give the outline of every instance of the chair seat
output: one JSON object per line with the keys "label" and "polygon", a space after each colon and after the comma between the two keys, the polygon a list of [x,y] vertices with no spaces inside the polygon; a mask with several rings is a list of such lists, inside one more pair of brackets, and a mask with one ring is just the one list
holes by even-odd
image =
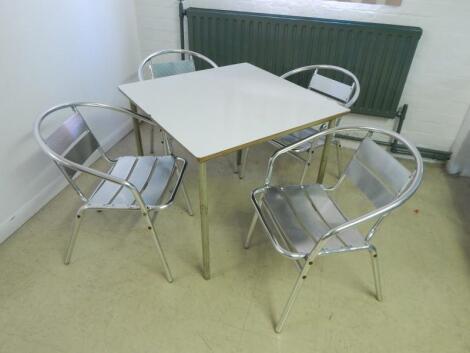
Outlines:
{"label": "chair seat", "polygon": [[[144,201],[147,206],[158,206],[167,189],[174,174],[176,166],[176,158],[172,156],[125,156],[119,158],[108,173],[116,177],[127,180],[135,186],[141,194]],[[139,208],[134,197],[129,189],[118,184],[108,181],[100,183],[90,198],[88,203],[89,207],[124,208]]]}
{"label": "chair seat", "polygon": [[[308,255],[323,235],[333,228],[346,222],[348,220],[320,184],[313,185],[278,187],[271,187],[265,190],[261,209],[269,231],[289,251],[303,256]],[[365,249],[369,246],[362,234],[356,228],[351,228],[329,238],[319,255],[335,252],[348,251],[355,249]]]}
{"label": "chair seat", "polygon": [[[283,147],[291,145],[303,139],[318,133],[320,130],[313,128],[308,128],[301,130],[288,135],[283,136],[272,141],[276,144],[283,146]],[[311,147],[311,143],[304,143],[296,148],[294,151],[299,153],[300,152],[304,152],[308,151]],[[316,148],[324,145],[324,138],[320,138],[316,140],[315,139],[313,147]]]}

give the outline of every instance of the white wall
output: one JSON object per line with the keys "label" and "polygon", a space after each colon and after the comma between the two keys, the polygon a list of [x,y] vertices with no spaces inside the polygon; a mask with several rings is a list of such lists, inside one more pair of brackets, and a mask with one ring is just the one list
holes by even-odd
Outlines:
{"label": "white wall", "polygon": [[[185,6],[212,8],[340,19],[418,26],[424,30],[402,98],[402,103],[409,103],[409,109],[403,133],[419,146],[449,151],[459,129],[470,102],[470,28],[468,24],[470,16],[470,0],[403,0],[402,6],[397,7],[316,0],[186,0]],[[171,47],[179,47],[178,4],[176,0],[135,0],[141,46],[142,56],[159,49]],[[388,122],[387,126],[391,127],[391,120],[355,117],[350,123],[365,123],[380,126]]]}
{"label": "white wall", "polygon": [[[18,0],[14,1],[0,1],[0,125],[1,137],[0,160],[0,243],[66,185],[57,169],[40,150],[33,137],[32,128],[35,118],[49,107],[63,102],[85,100],[127,104],[116,88],[118,84],[130,78],[138,65],[140,49],[137,34],[134,4],[132,0],[40,0]],[[108,116],[101,117],[99,121],[91,121],[90,125],[95,128],[100,141],[108,147],[124,136],[131,129],[127,120],[116,120]]]}

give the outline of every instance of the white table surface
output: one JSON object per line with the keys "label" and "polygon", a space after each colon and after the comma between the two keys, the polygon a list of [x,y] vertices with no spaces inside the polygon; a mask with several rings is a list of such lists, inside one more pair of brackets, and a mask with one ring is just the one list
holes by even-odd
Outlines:
{"label": "white table surface", "polygon": [[120,85],[119,89],[132,101],[148,114],[169,134],[181,144],[200,161],[205,161],[218,156],[310,126],[319,124],[349,112],[349,109],[345,108],[333,100],[299,86],[248,63],[243,63],[139,82]]}

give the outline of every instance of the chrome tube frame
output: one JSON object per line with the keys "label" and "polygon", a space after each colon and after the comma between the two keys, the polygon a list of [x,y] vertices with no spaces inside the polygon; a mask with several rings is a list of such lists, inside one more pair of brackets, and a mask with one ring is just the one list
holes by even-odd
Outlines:
{"label": "chrome tube frame", "polygon": [[[94,176],[100,179],[118,184],[129,189],[134,197],[141,210],[162,210],[170,206],[174,201],[178,189],[182,181],[182,178],[188,162],[182,158],[174,156],[175,159],[182,164],[179,168],[178,173],[178,178],[175,187],[166,203],[150,207],[146,205],[136,187],[127,180],[115,177],[110,174],[76,163],[65,158],[53,151],[44,141],[40,132],[41,125],[44,119],[51,114],[60,110],[69,108],[76,112],[78,107],[89,107],[102,108],[130,115],[135,119],[153,125],[157,125],[144,116],[126,108],[113,106],[100,103],[90,102],[77,102],[58,105],[48,110],[37,119],[34,126],[34,134],[39,145],[47,154],[59,167],[65,176],[62,168],[65,167]],[[69,176],[67,179],[72,185],[84,202],[89,201],[80,190],[77,191],[76,184]],[[115,161],[107,157],[107,161],[114,163]],[[105,209],[108,207],[100,207],[100,209]]]}
{"label": "chrome tube frame", "polygon": [[[348,102],[342,103],[346,108],[350,108],[357,100],[360,94],[360,83],[356,76],[350,71],[339,66],[319,64],[320,65],[310,65],[294,69],[283,74],[279,77],[286,79],[291,76],[307,71],[327,70],[340,72],[350,77],[353,82],[352,86],[354,91]],[[310,149],[306,151],[308,154],[305,159],[298,155],[298,154],[306,152],[294,148],[289,151],[289,155],[301,161],[305,164],[301,180],[302,183],[307,172],[312,155],[307,152],[316,150],[312,144]],[[331,142],[336,144],[336,156],[338,167],[338,174],[341,174],[340,170],[341,156],[340,149],[341,147],[338,141],[332,135]],[[285,147],[273,139],[270,143],[277,147]],[[319,173],[320,179],[319,181],[322,182],[324,172],[322,169]],[[326,140],[323,145],[326,150],[329,146]],[[336,128],[339,124],[341,119],[336,119]],[[242,163],[242,169],[245,170],[245,165]],[[296,144],[297,148],[302,145]],[[246,157],[245,162],[246,164]]]}
{"label": "chrome tube frame", "polygon": [[338,71],[350,77],[353,81],[354,94],[352,96],[344,105],[345,107],[350,108],[357,100],[360,94],[360,85],[359,81],[355,75],[350,71],[341,67],[332,65],[327,65],[321,64],[319,65],[310,65],[294,69],[280,76],[280,77],[284,79],[299,73],[307,71],[316,70],[325,70]]}
{"label": "chrome tube frame", "polygon": [[[182,49],[165,49],[153,53],[149,55],[143,60],[139,66],[138,71],[138,77],[139,81],[145,81],[144,72],[147,66],[151,74],[151,79],[156,79],[151,63],[153,59],[159,56],[170,54],[187,54],[198,58],[204,61],[210,65],[214,68],[218,67],[217,64],[207,57],[199,53],[190,50]],[[154,126],[150,130],[150,153],[154,153]],[[163,138],[167,134],[162,130]]]}
{"label": "chrome tube frame", "polygon": [[[371,127],[341,127],[322,131],[275,152],[269,160],[265,181],[263,186],[254,190],[250,197],[255,208],[255,212],[244,246],[248,248],[257,219],[260,219],[268,238],[276,250],[282,255],[294,260],[299,266],[299,260],[304,259],[305,263],[301,270],[288,301],[285,306],[279,322],[278,322],[274,330],[279,333],[284,326],[290,311],[310,267],[317,256],[354,251],[368,250],[371,260],[377,299],[381,301],[383,299],[377,251],[370,241],[385,217],[408,200],[417,190],[422,181],[423,171],[423,160],[417,148],[395,132]],[[366,132],[368,137],[374,133],[386,135],[400,141],[411,153],[415,162],[416,168],[410,177],[409,181],[392,201],[369,212],[330,229],[316,243],[309,253],[302,253],[290,251],[281,245],[275,236],[268,228],[268,222],[264,217],[262,209],[262,199],[267,189],[273,187],[271,183],[275,162],[277,158],[291,151],[304,143],[311,142],[316,139],[333,135],[339,132],[359,132]],[[365,242],[363,246],[327,250],[323,248],[330,238],[350,228],[372,219],[376,220],[365,237]],[[345,179],[345,171],[334,186],[329,188],[321,186],[327,191],[335,190]]]}
{"label": "chrome tube frame", "polygon": [[[77,102],[64,104],[53,107],[38,117],[34,125],[34,134],[38,143],[42,149],[53,161],[59,168],[85,204],[82,205],[77,212],[74,228],[67,248],[64,260],[65,265],[69,263],[83,216],[84,211],[88,209],[115,209],[138,210],[141,212],[148,229],[152,234],[163,264],[166,276],[169,282],[174,281],[164,254],[157,234],[151,218],[149,216],[149,212],[157,212],[169,207],[174,202],[176,194],[182,182],[182,178],[187,165],[186,161],[182,158],[172,155],[175,162],[174,167],[177,173],[175,183],[165,203],[161,203],[157,205],[147,205],[138,189],[129,181],[78,163],[72,161],[64,157],[49,147],[41,135],[41,125],[48,116],[57,111],[64,109],[70,109],[76,114],[79,107],[87,107],[102,108],[126,114],[135,120],[142,121],[149,124],[154,125],[154,123],[144,116],[125,108],[112,106],[100,103],[86,102]],[[100,205],[98,206],[89,203],[89,199],[83,194],[74,181],[66,172],[64,168],[68,168],[80,172],[87,173],[102,180],[100,185],[106,181],[117,184],[129,190],[134,198],[136,206],[133,204],[126,208],[122,207]],[[97,149],[104,158],[113,165],[117,162],[108,157],[98,143]],[[187,211],[192,212],[190,208]]]}

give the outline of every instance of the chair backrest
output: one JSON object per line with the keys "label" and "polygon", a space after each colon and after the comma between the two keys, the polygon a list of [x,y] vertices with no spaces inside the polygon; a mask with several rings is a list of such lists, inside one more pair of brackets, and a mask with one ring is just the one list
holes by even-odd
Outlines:
{"label": "chair backrest", "polygon": [[[146,57],[140,65],[138,71],[139,80],[145,80],[145,70],[150,73],[150,78],[158,78],[196,71],[196,68],[193,57],[198,58],[202,60],[212,67],[218,67],[215,63],[204,55],[189,50],[179,49],[168,49],[153,53]],[[154,63],[154,61],[158,58],[170,54],[181,54],[185,56],[185,59],[167,62]]]}
{"label": "chair backrest", "polygon": [[[60,157],[59,159],[54,159],[60,166],[63,170],[71,179],[78,172],[64,163],[61,163],[61,159],[67,160],[82,165],[89,159],[94,152],[98,150],[102,153],[102,149],[98,141],[81,114],[74,104],[67,104],[65,105],[52,108],[41,117],[36,126],[35,131],[36,136],[40,145],[47,154],[51,156],[51,152]],[[41,131],[41,126],[46,119],[51,117],[52,113],[64,110],[70,110],[71,115],[61,124],[47,137],[43,137]]]}
{"label": "chair backrest", "polygon": [[[423,160],[417,148],[396,132],[377,128],[361,126],[363,127],[339,127],[321,131],[304,139],[276,151],[269,160],[264,188],[270,187],[271,183],[274,164],[278,157],[293,150],[306,143],[315,143],[315,139],[320,139],[337,134],[352,133],[356,136],[359,133],[366,134],[342,175],[334,186],[330,187],[323,186],[327,192],[334,191],[342,184],[344,180],[349,179],[374,205],[375,209],[337,228],[336,232],[377,217],[382,218],[393,210],[407,201],[417,190],[422,182],[423,170]],[[405,167],[389,153],[380,147],[371,137],[376,134],[394,139],[403,149],[408,151],[414,161],[414,169],[409,170]],[[370,234],[374,234],[372,229]]]}
{"label": "chair backrest", "polygon": [[[360,84],[356,76],[351,72],[341,67],[330,65],[311,65],[309,66],[301,67],[288,72],[280,77],[285,78],[308,71],[314,71],[307,88],[332,98],[338,101],[348,108],[352,106],[358,99],[360,92]],[[329,71],[330,73],[343,74],[351,84],[345,83],[320,74],[320,71]]]}
{"label": "chair backrest", "polygon": [[390,154],[374,142],[371,138],[367,136],[363,139],[344,172],[344,174],[358,189],[362,191],[373,204],[378,208],[382,207],[396,199],[405,189],[412,179],[413,174],[407,169]]}

